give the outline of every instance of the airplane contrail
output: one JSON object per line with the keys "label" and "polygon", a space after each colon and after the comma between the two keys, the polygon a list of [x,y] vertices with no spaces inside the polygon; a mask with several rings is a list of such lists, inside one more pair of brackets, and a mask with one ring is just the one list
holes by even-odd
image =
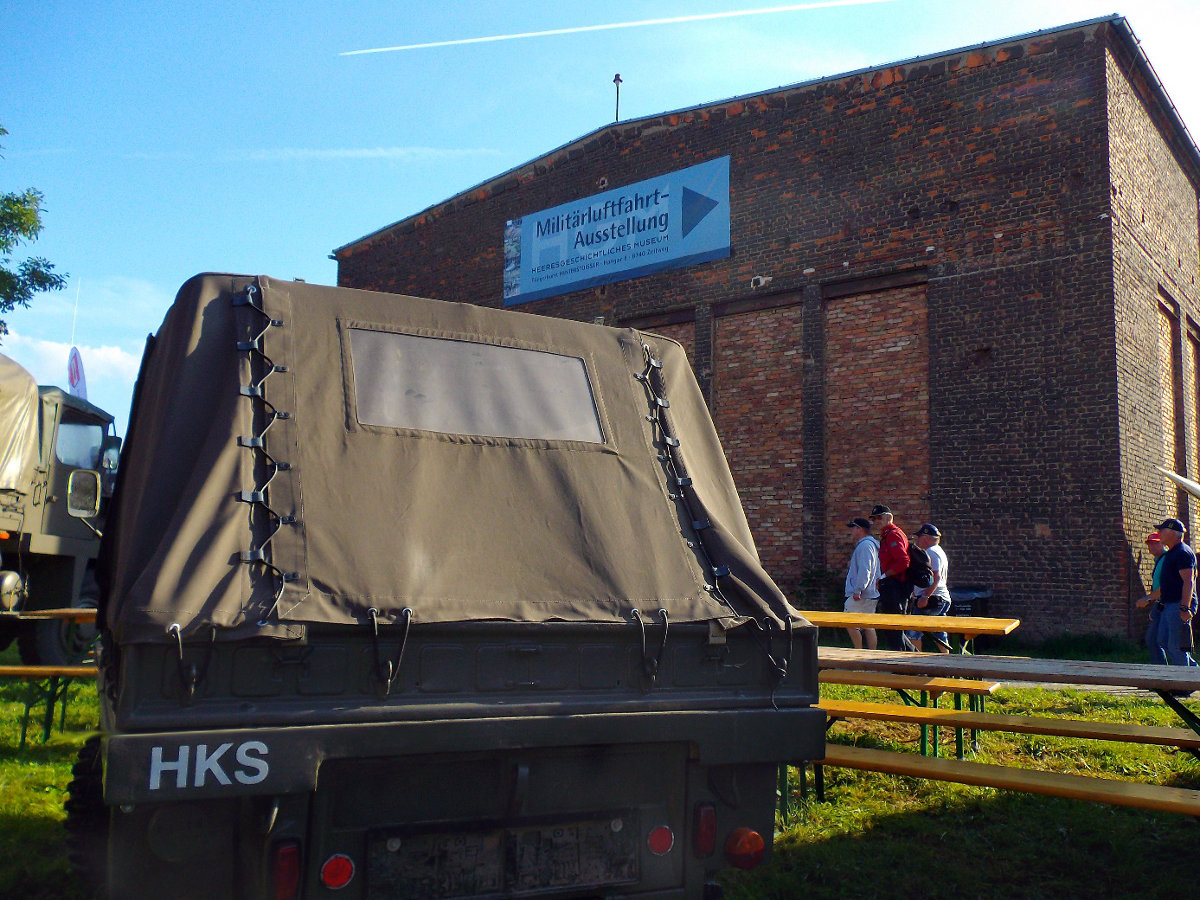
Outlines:
{"label": "airplane contrail", "polygon": [[887,3],[895,0],[826,0],[826,2],[814,2],[748,10],[702,14],[636,21],[490,36],[357,50],[341,52],[339,56],[349,56],[424,49],[569,34],[708,20],[723,19],[824,8]]}

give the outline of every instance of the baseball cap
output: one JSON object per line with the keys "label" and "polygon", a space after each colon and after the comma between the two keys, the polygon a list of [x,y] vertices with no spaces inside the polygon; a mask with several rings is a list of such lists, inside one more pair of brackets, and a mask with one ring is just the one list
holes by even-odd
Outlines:
{"label": "baseball cap", "polygon": [[856,517],[847,523],[847,527],[859,527],[869,531],[871,530],[871,523],[866,519],[862,517]]}
{"label": "baseball cap", "polygon": [[1168,518],[1156,527],[1160,530],[1167,529],[1177,532],[1181,534],[1186,533],[1186,529],[1182,522],[1175,518]]}
{"label": "baseball cap", "polygon": [[925,535],[937,537],[941,536],[940,530],[934,525],[930,523],[924,523],[915,533],[915,535]]}
{"label": "baseball cap", "polygon": [[1145,541],[1146,544],[1161,543],[1161,539],[1157,532],[1151,532],[1146,536]]}
{"label": "baseball cap", "polygon": [[875,505],[872,509],[870,515],[873,518],[885,514],[890,514],[891,510],[885,505]]}

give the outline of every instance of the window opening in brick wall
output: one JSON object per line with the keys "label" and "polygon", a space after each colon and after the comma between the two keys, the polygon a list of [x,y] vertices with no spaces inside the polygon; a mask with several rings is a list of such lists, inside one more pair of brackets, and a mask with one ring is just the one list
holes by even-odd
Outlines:
{"label": "window opening in brick wall", "polygon": [[804,521],[803,488],[800,478],[804,460],[804,369],[797,356],[804,340],[804,307],[793,305],[720,316],[714,319],[713,354],[713,419],[726,452],[763,565],[781,585],[798,585],[806,562],[802,557]]}
{"label": "window opening in brick wall", "polygon": [[[1186,326],[1186,340],[1185,395],[1190,401],[1190,410],[1186,410],[1186,458],[1190,464],[1189,477],[1195,477],[1200,471],[1200,326],[1188,319]],[[1189,500],[1189,507],[1196,501]]]}
{"label": "window opening in brick wall", "polygon": [[890,290],[862,293],[827,300],[824,307],[826,520],[829,524],[826,557],[835,566],[844,566],[849,554],[845,524],[851,517],[864,515],[876,502],[890,505],[900,526],[911,531],[930,518],[930,438],[929,333],[926,285],[920,284]]}
{"label": "window opening in brick wall", "polygon": [[[1174,309],[1160,302],[1158,306],[1159,313],[1158,332],[1159,387],[1162,442],[1161,455],[1164,466],[1186,475],[1186,446],[1183,425],[1183,391],[1182,338],[1179,318]],[[1163,496],[1165,508],[1187,522],[1189,518],[1185,492],[1178,489],[1164,479]]]}

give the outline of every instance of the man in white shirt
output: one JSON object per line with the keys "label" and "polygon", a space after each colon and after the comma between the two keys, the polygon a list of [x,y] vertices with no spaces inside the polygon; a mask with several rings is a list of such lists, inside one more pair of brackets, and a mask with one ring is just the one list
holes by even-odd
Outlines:
{"label": "man in white shirt", "polygon": [[[875,613],[879,595],[877,584],[879,575],[878,541],[871,535],[871,522],[859,516],[846,524],[851,530],[854,547],[846,578],[844,611],[856,613]],[[866,649],[877,649],[877,634],[874,628],[847,628],[848,633],[855,648],[862,649],[865,641]]]}
{"label": "man in white shirt", "polygon": [[[951,606],[951,598],[948,588],[948,558],[940,546],[941,532],[934,524],[926,523],[913,535],[914,543],[928,554],[934,580],[930,587],[914,589],[915,606],[910,608],[910,614],[926,616],[946,616]],[[948,653],[950,649],[948,635],[945,631],[928,633],[935,643],[938,652]],[[915,651],[922,652],[922,631],[906,631],[905,635]]]}

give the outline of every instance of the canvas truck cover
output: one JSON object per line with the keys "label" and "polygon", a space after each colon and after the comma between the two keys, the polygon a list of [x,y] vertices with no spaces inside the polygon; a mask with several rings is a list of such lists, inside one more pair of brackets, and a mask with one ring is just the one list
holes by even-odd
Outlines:
{"label": "canvas truck cover", "polygon": [[31,486],[29,479],[38,456],[38,432],[39,396],[36,382],[29,372],[7,356],[0,354],[0,489],[27,493]]}
{"label": "canvas truck cover", "polygon": [[307,626],[366,623],[399,621],[407,607],[414,623],[496,620],[535,623],[551,621],[629,622],[634,609],[651,618],[664,608],[671,620],[778,626],[797,614],[762,569],[724,455],[681,346],[641,332],[469,305],[247,276],[201,275],[184,285],[143,358],[115,501],[101,550],[107,623],[118,642],[162,642],[176,623],[184,636],[223,640],[255,635],[300,637]]}

